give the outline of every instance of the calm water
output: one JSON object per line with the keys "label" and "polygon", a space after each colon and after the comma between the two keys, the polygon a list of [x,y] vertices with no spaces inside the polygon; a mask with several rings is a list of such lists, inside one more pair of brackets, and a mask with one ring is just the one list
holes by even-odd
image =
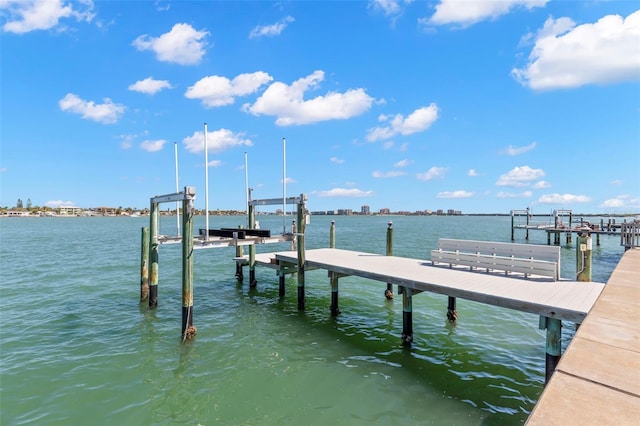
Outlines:
{"label": "calm water", "polygon": [[[350,277],[341,279],[340,317],[330,317],[330,289],[326,271],[307,272],[307,311],[298,313],[294,278],[288,278],[286,298],[278,299],[278,281],[272,269],[258,268],[258,289],[237,285],[234,277],[233,248],[200,250],[195,255],[194,324],[199,328],[195,341],[180,344],[181,300],[180,245],[160,248],[159,308],[151,313],[139,300],[140,227],[148,225],[148,218],[0,218],[0,288],[1,342],[0,424],[211,425],[504,425],[523,423],[543,390],[545,332],[538,330],[537,316],[458,300],[459,322],[455,327],[446,322],[446,296],[421,294],[413,298],[414,344],[409,350],[401,345],[402,298],[388,303],[383,296],[385,284]],[[510,217],[336,217],[337,247],[384,254],[388,219],[394,222],[394,255],[427,258],[440,237],[502,241],[510,240]],[[593,280],[605,283],[623,252],[617,237],[602,237],[602,246],[594,248]],[[328,247],[330,217],[313,217],[307,229],[307,248]],[[575,247],[563,248],[563,278],[575,276]],[[245,223],[242,217],[210,218],[210,227],[232,227]],[[259,217],[262,228],[281,232],[283,218]],[[162,218],[161,233],[175,233],[175,218]],[[531,243],[547,244],[544,231],[531,232]],[[565,347],[573,334],[573,323],[563,328]],[[259,246],[259,251],[285,250],[289,245]],[[524,231],[518,231],[515,239],[524,243]],[[204,217],[197,217],[196,228],[204,226]]]}

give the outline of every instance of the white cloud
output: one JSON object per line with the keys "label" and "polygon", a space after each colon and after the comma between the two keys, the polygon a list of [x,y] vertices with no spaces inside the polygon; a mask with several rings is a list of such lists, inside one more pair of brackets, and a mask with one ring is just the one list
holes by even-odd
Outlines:
{"label": "white cloud", "polygon": [[501,191],[497,195],[496,193],[497,198],[529,198],[533,195],[531,191],[525,191],[521,193],[517,194],[518,193],[510,193]]}
{"label": "white cloud", "polygon": [[37,30],[47,30],[58,26],[61,19],[73,17],[78,21],[83,21],[90,22],[94,17],[92,1],[75,2],[58,0],[2,0],[0,3],[0,9],[6,10],[10,17],[2,27],[3,31],[21,34]]}
{"label": "white cloud", "polygon": [[419,180],[428,181],[437,178],[444,178],[445,173],[447,169],[442,167],[438,167],[434,166],[435,167],[431,167],[428,171],[424,173],[420,173],[416,174],[416,176]]}
{"label": "white cloud", "polygon": [[507,155],[514,156],[519,155],[534,149],[536,147],[537,143],[535,141],[530,144],[526,146],[522,147],[515,147],[511,145],[508,146],[504,151]]}
{"label": "white cloud", "polygon": [[98,104],[92,101],[87,101],[83,100],[74,94],[68,93],[64,98],[59,101],[59,105],[62,111],[66,111],[82,115],[82,118],[88,119],[105,124],[109,124],[116,123],[124,113],[125,107],[122,105],[114,103],[108,98],[103,99],[104,103]]}
{"label": "white cloud", "polygon": [[151,152],[155,152],[160,151],[167,141],[165,140],[144,140],[140,145],[141,148],[146,151]]}
{"label": "white cloud", "polygon": [[548,182],[544,181],[539,181],[532,185],[533,188],[538,189],[544,189],[552,187],[550,186],[552,185]]}
{"label": "white cloud", "polygon": [[405,6],[413,2],[415,0],[370,0],[368,6],[370,8],[377,11],[381,11],[385,16],[390,17],[396,18],[404,12]]}
{"label": "white cloud", "polygon": [[406,172],[400,171],[395,171],[383,172],[375,171],[372,173],[372,177],[377,178],[392,178],[406,175]]}
{"label": "white cloud", "polygon": [[538,200],[539,203],[548,204],[559,204],[582,203],[589,202],[592,200],[587,196],[583,195],[563,194],[549,194],[541,196]]}
{"label": "white cloud", "polygon": [[343,164],[344,162],[344,160],[336,157],[331,157],[330,160],[332,163],[337,164]]}
{"label": "white cloud", "polygon": [[347,119],[362,114],[369,109],[374,99],[367,95],[364,89],[350,89],[343,93],[330,92],[323,96],[319,96],[309,100],[304,100],[304,95],[306,91],[317,87],[324,78],[324,71],[315,71],[315,72],[288,85],[281,82],[272,83],[256,101],[253,105],[245,104],[242,109],[255,115],[269,115],[277,117],[276,125],[283,126],[306,124],[335,119]]}
{"label": "white cloud", "polygon": [[400,1],[396,0],[371,0],[368,6],[376,10],[380,10],[387,16],[388,16],[400,13],[401,7]]}
{"label": "white cloud", "polygon": [[602,203],[600,207],[607,208],[617,208],[624,207],[624,200],[616,198],[614,199],[610,199],[606,200]]}
{"label": "white cloud", "polygon": [[456,190],[458,191],[448,192],[450,191],[441,192],[437,194],[437,198],[456,199],[464,198],[468,198],[474,196],[474,194],[475,193],[462,190]]}
{"label": "white cloud", "polygon": [[71,201],[53,200],[49,200],[51,201],[47,201],[44,205],[47,207],[53,208],[57,208],[61,206],[75,206],[75,203]]}
{"label": "white cloud", "polygon": [[593,23],[576,26],[574,22],[568,18],[553,19],[549,18],[536,36],[535,45],[529,56],[529,61],[525,67],[512,70],[512,75],[523,85],[535,90],[546,90],[578,87],[589,84],[603,84],[640,79],[640,55],[637,50],[640,43],[640,9],[624,18],[618,15],[608,15]]}
{"label": "white cloud", "polygon": [[640,197],[632,197],[628,195],[624,194],[625,195],[620,195],[614,198],[606,200],[599,206],[603,208],[620,209],[633,210],[636,212],[640,210]]}
{"label": "white cloud", "polygon": [[468,174],[468,176],[472,177],[476,177],[479,176],[478,172],[474,169],[469,169]]}
{"label": "white cloud", "polygon": [[533,169],[528,166],[522,166],[520,167],[516,167],[505,174],[501,175],[496,184],[499,186],[507,186],[516,187],[529,186],[531,182],[544,176],[545,174],[542,169]]}
{"label": "white cloud", "polygon": [[170,83],[166,80],[156,80],[151,77],[149,77],[143,80],[140,80],[129,86],[128,89],[129,90],[152,95],[164,89],[171,89],[172,87]]}
{"label": "white cloud", "polygon": [[208,163],[208,167],[211,168],[219,167],[222,163],[220,160],[210,160]]}
{"label": "white cloud", "polygon": [[436,25],[457,24],[463,27],[467,27],[481,21],[489,19],[494,20],[518,7],[523,7],[530,10],[536,7],[544,7],[549,0],[502,0],[496,1],[474,0],[440,0],[440,2],[436,7],[435,13],[429,18],[420,19],[418,23]]}
{"label": "white cloud", "polygon": [[266,36],[272,37],[278,35],[286,28],[288,24],[295,21],[293,17],[288,16],[283,19],[275,24],[262,26],[257,26],[252,29],[249,35],[250,40],[251,39]]}
{"label": "white cloud", "polygon": [[325,191],[318,191],[317,194],[318,197],[356,197],[354,198],[367,197],[373,195],[373,191],[363,191],[355,188],[351,189],[341,188],[335,188]]}
{"label": "white cloud", "polygon": [[203,105],[209,107],[215,107],[233,104],[236,96],[244,96],[255,92],[263,85],[274,79],[268,74],[262,71],[258,71],[253,73],[246,73],[236,76],[232,81],[225,77],[215,75],[204,77],[186,90],[185,97],[192,99],[200,99]]}
{"label": "white cloud", "polygon": [[419,108],[405,118],[400,114],[396,114],[393,118],[383,115],[379,116],[379,121],[385,122],[389,121],[389,125],[370,129],[366,137],[368,141],[374,141],[384,139],[388,139],[398,134],[408,135],[428,129],[438,118],[439,109],[435,103],[431,103],[429,106]]}
{"label": "white cloud", "polygon": [[184,23],[178,23],[173,26],[170,32],[163,34],[158,37],[151,37],[145,34],[138,37],[131,44],[140,51],[149,50],[154,51],[159,61],[176,63],[182,65],[193,65],[199,63],[204,55],[206,43],[205,38],[209,33],[206,31],[196,31],[191,25]]}
{"label": "white cloud", "polygon": [[[227,129],[222,128],[222,129],[207,132],[207,144],[209,152],[219,152],[238,146],[252,146],[253,144],[251,140],[245,139],[243,133],[234,133]],[[196,131],[193,135],[183,139],[183,143],[188,152],[195,153],[204,152],[204,132],[200,131]]]}
{"label": "white cloud", "polygon": [[610,182],[610,185],[617,186],[624,184],[622,180],[614,180]]}
{"label": "white cloud", "polygon": [[394,164],[394,167],[401,168],[407,167],[408,166],[413,163],[413,161],[408,159],[404,159],[399,161]]}

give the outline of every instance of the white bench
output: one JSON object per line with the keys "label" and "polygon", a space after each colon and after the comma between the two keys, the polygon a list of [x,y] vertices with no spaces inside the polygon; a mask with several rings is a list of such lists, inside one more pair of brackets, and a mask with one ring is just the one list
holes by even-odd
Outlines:
{"label": "white bench", "polygon": [[468,266],[472,271],[476,268],[491,271],[502,271],[507,275],[511,272],[523,273],[526,278],[530,275],[549,277],[558,281],[560,277],[560,247],[543,245],[506,243],[483,241],[448,239],[438,239],[438,249],[430,251],[432,264],[436,265],[440,263],[447,264],[451,267],[455,265]]}

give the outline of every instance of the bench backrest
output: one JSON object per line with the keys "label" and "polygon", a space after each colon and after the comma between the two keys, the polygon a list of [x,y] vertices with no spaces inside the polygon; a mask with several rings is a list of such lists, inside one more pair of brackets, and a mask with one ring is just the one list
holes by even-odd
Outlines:
{"label": "bench backrest", "polygon": [[557,277],[560,277],[561,265],[560,260],[561,258],[559,246],[528,244],[508,243],[485,241],[450,239],[439,239],[438,244],[438,249],[445,251],[458,251],[462,253],[478,253],[484,255],[493,255],[497,256],[539,260],[556,263],[556,267]]}

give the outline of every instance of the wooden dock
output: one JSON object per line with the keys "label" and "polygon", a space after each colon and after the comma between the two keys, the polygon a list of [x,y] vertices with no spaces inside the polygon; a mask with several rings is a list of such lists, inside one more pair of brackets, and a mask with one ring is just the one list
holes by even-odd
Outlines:
{"label": "wooden dock", "polygon": [[601,294],[567,349],[528,420],[526,425],[603,425],[607,424],[626,425],[637,424],[640,419],[640,309],[640,248],[626,251]]}
{"label": "wooden dock", "polygon": [[[322,269],[345,276],[356,276],[405,287],[419,292],[426,291],[526,312],[546,317],[578,323],[582,322],[605,286],[601,283],[541,279],[512,276],[496,273],[471,272],[467,269],[433,266],[431,261],[337,249],[323,248],[322,249],[306,250],[305,269]],[[276,268],[283,264],[293,265],[297,264],[297,253],[293,251],[265,253],[256,255],[256,264]]]}

